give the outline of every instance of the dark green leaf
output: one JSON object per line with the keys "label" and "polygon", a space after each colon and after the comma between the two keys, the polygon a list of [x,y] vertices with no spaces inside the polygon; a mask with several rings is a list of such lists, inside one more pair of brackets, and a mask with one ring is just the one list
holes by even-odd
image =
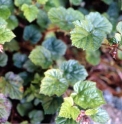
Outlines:
{"label": "dark green leaf", "polygon": [[74,5],[80,5],[82,1],[83,0],[70,0],[70,3]]}
{"label": "dark green leaf", "polygon": [[42,43],[42,47],[43,46],[50,51],[53,59],[55,60],[65,54],[66,50],[66,46],[64,42],[61,40],[59,40],[54,37],[51,37],[47,39]]}
{"label": "dark green leaf", "polygon": [[55,95],[60,96],[65,92],[68,87],[69,84],[68,83],[66,79],[64,78],[63,77],[63,73],[58,69],[51,69],[49,70],[44,73],[45,75],[45,76],[42,81],[41,85],[40,92],[41,93],[45,95],[51,96]]}
{"label": "dark green leaf", "polygon": [[28,25],[30,26],[26,26],[24,29],[23,37],[25,41],[29,41],[33,44],[35,44],[41,39],[42,35],[38,27],[34,25]]}
{"label": "dark green leaf", "polygon": [[84,78],[85,80],[88,75],[86,70],[83,65],[81,65],[78,61],[74,60],[70,60],[68,61],[63,63],[61,67],[61,69],[63,72],[63,76],[69,81],[71,85],[74,85],[77,81],[82,80],[83,82]]}
{"label": "dark green leaf", "polygon": [[40,66],[44,69],[49,68],[49,67],[52,63],[51,53],[45,48],[41,46],[37,46],[36,48],[32,50],[31,54],[29,56],[30,59],[35,65]]}
{"label": "dark green leaf", "polygon": [[8,60],[8,56],[4,53],[0,53],[0,66],[2,67],[6,66]]}
{"label": "dark green leaf", "polygon": [[112,0],[101,0],[104,2],[109,5],[110,4],[114,1]]}

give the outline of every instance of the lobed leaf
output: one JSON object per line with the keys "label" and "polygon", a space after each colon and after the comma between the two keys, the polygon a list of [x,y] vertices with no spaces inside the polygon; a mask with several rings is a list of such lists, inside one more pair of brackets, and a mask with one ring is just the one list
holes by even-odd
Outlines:
{"label": "lobed leaf", "polygon": [[8,60],[8,56],[4,53],[0,53],[0,66],[2,67],[6,66]]}

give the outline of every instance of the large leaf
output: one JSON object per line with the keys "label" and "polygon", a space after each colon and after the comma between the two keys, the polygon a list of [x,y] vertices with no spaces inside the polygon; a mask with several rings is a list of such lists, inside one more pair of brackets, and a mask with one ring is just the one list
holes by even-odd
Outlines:
{"label": "large leaf", "polygon": [[0,66],[3,67],[7,64],[8,58],[8,56],[4,53],[0,53]]}
{"label": "large leaf", "polygon": [[82,80],[82,81],[85,80],[88,75],[87,71],[86,70],[83,65],[81,65],[78,61],[74,60],[70,60],[68,61],[63,63],[61,67],[61,69],[63,72],[64,77],[69,81],[71,85],[74,85],[77,81]]}
{"label": "large leaf", "polygon": [[63,102],[59,113],[59,117],[63,117],[71,119],[69,118],[72,118],[73,120],[77,120],[76,119],[80,113],[80,111],[77,106],[74,106],[74,103],[72,97],[66,97],[65,99],[64,97],[64,102]]}
{"label": "large leaf", "polygon": [[58,69],[51,69],[49,70],[44,73],[45,75],[45,76],[42,81],[41,85],[40,92],[41,93],[45,95],[51,96],[55,95],[60,96],[65,92],[68,87],[68,83],[66,79],[64,78],[63,77],[63,73]]}
{"label": "large leaf", "polygon": [[51,97],[43,95],[42,98],[40,98],[42,102],[41,101],[45,114],[55,114],[58,109],[61,105],[63,101],[62,97],[53,96]]}
{"label": "large leaf", "polygon": [[57,117],[56,120],[56,124],[77,124],[77,122],[72,119],[61,117]]}
{"label": "large leaf", "polygon": [[24,15],[29,22],[30,22],[34,21],[37,17],[39,11],[37,7],[35,5],[31,5],[23,4],[21,8],[21,9],[24,13]]}
{"label": "large leaf", "polygon": [[7,96],[4,96],[1,92],[0,95],[0,123],[2,123],[2,124],[6,122],[7,121],[10,114],[12,105],[10,101],[5,97]]}
{"label": "large leaf", "polygon": [[75,27],[72,32],[71,30],[71,35],[72,45],[76,46],[78,48],[83,48],[81,49],[89,51],[91,50],[95,51],[96,50],[100,47],[103,40],[106,36],[106,34],[111,32],[112,28],[112,26],[110,22],[104,17],[102,16],[97,12],[95,13],[92,12],[84,18],[86,19],[81,21],[75,21],[74,23]]}
{"label": "large leaf", "polygon": [[65,8],[61,7],[57,8],[53,8],[49,10],[51,11],[48,12],[49,19],[52,20],[50,21],[59,27],[63,30],[69,31],[69,30],[73,29],[74,25],[73,27],[72,21],[73,22],[77,20],[80,20],[84,18],[83,14],[78,11],[74,10],[71,8],[70,8],[66,10]]}
{"label": "large leaf", "polygon": [[51,53],[45,48],[41,46],[38,46],[34,49],[33,50],[29,56],[30,59],[35,65],[40,66],[44,69],[48,68],[52,63]]}
{"label": "large leaf", "polygon": [[35,44],[41,39],[42,35],[39,29],[36,25],[28,25],[30,26],[26,26],[24,29],[23,37],[25,41],[29,41],[33,44]]}
{"label": "large leaf", "polygon": [[85,109],[91,108],[89,109],[99,107],[100,105],[105,104],[105,101],[102,95],[102,92],[101,91],[97,89],[96,84],[95,82],[89,81],[80,81],[78,82],[74,85],[74,89],[75,93],[72,93],[72,96],[75,103],[76,104]]}
{"label": "large leaf", "polygon": [[8,96],[12,99],[21,99],[22,98],[23,90],[23,85],[22,87],[23,80],[19,77],[21,76],[16,75],[12,72],[8,72],[5,76],[5,78],[3,77],[0,78],[0,92]]}
{"label": "large leaf", "polygon": [[109,116],[108,113],[104,110],[105,109],[99,108],[96,114],[90,116],[94,121],[99,123],[102,124],[108,123],[106,122],[109,120]]}
{"label": "large leaf", "polygon": [[6,19],[10,16],[11,13],[7,6],[3,5],[4,6],[0,6],[0,16],[1,18]]}
{"label": "large leaf", "polygon": [[64,42],[61,40],[59,40],[54,37],[51,37],[47,39],[42,43],[42,47],[43,46],[51,52],[52,57],[54,60],[60,57],[65,54],[66,50],[66,46]]}

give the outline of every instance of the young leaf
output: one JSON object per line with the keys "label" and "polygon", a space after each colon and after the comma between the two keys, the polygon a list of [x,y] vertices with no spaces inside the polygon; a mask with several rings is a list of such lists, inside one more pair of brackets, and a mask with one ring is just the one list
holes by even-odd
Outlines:
{"label": "young leaf", "polygon": [[122,36],[122,22],[119,22],[116,27],[116,29]]}
{"label": "young leaf", "polygon": [[15,66],[19,68],[22,68],[24,63],[27,59],[27,55],[25,54],[17,53],[16,52],[13,56],[14,67]]}
{"label": "young leaf", "polygon": [[81,20],[85,18],[84,17],[82,13],[78,11],[74,10],[71,8],[70,8],[66,10],[65,8],[61,7],[57,8],[53,8],[49,10],[51,11],[48,12],[49,19],[52,20],[50,21],[59,27],[63,30],[69,31],[70,30],[74,27],[72,23],[73,22],[77,20]]}
{"label": "young leaf", "polygon": [[81,81],[77,82],[74,86],[74,89],[75,93],[72,93],[72,96],[75,103],[76,104],[85,109],[91,108],[90,109],[98,107],[103,104],[105,104],[105,101],[102,95],[102,92],[101,91],[97,89],[96,84],[95,82],[89,81]]}
{"label": "young leaf", "polygon": [[6,66],[8,60],[8,56],[4,53],[0,53],[0,66],[2,67]]}
{"label": "young leaf", "polygon": [[24,15],[29,22],[30,22],[34,21],[37,17],[38,12],[39,12],[38,8],[34,5],[31,5],[23,4],[21,8],[21,9],[24,13]]}
{"label": "young leaf", "polygon": [[104,110],[105,109],[99,108],[96,114],[90,116],[94,121],[99,123],[102,124],[108,123],[106,122],[109,120],[109,116],[108,113]]}
{"label": "young leaf", "polygon": [[36,25],[28,25],[30,26],[26,26],[24,29],[23,38],[25,41],[29,41],[33,44],[35,44],[41,39],[42,35],[39,29]]}
{"label": "young leaf", "polygon": [[94,109],[89,109],[85,111],[85,114],[90,116],[91,115],[95,115],[98,111],[96,108]]}
{"label": "young leaf", "polygon": [[23,80],[17,75],[16,75],[12,72],[8,72],[5,76],[5,78],[3,77],[0,78],[0,91],[4,94],[8,96],[12,99],[22,99],[23,89],[23,85],[22,87]]}
{"label": "young leaf", "polygon": [[30,5],[32,1],[30,0],[15,0],[14,3],[17,7],[21,7],[23,4],[27,4]]}
{"label": "young leaf", "polygon": [[86,51],[86,56],[85,56],[87,61],[91,64],[94,65],[98,65],[100,61],[100,51],[98,50],[96,51]]}
{"label": "young leaf", "polygon": [[59,40],[54,37],[51,37],[47,39],[42,43],[42,47],[43,46],[51,52],[51,55],[54,60],[55,60],[65,54],[66,50],[66,44],[61,40]]}
{"label": "young leaf", "polygon": [[77,124],[77,122],[72,119],[61,117],[57,117],[56,120],[56,124]]}
{"label": "young leaf", "polygon": [[38,3],[43,4],[47,4],[45,3],[49,0],[37,0]]}
{"label": "young leaf", "polygon": [[86,78],[88,75],[88,74],[85,68],[83,68],[85,67],[81,65],[78,61],[74,60],[70,60],[68,61],[63,63],[61,67],[61,69],[63,72],[63,76],[69,81],[71,85],[74,85],[77,81],[82,80],[82,82],[85,78],[86,80]]}
{"label": "young leaf", "polygon": [[66,79],[64,78],[63,77],[63,73],[58,69],[51,69],[49,70],[44,73],[45,75],[45,77],[43,79],[40,88],[41,86],[40,90],[40,94],[41,93],[45,95],[51,96],[55,95],[60,96],[65,92],[68,87],[69,84],[68,83]]}
{"label": "young leaf", "polygon": [[43,95],[43,97],[41,99],[42,103],[41,101],[45,114],[55,114],[58,109],[61,105],[63,101],[62,97],[53,96],[51,97]]}
{"label": "young leaf", "polygon": [[51,53],[45,48],[41,46],[37,46],[36,48],[32,50],[31,54],[29,56],[30,59],[35,65],[40,66],[44,69],[48,68],[52,63]]}
{"label": "young leaf", "polygon": [[41,80],[42,80],[42,76],[40,76],[37,72],[34,76],[34,80],[31,81],[31,83],[36,84],[40,84]]}
{"label": "young leaf", "polygon": [[70,0],[70,3],[74,5],[76,5],[76,6],[81,4],[82,0]]}
{"label": "young leaf", "polygon": [[11,13],[7,6],[3,5],[1,6],[0,7],[0,17],[6,20],[10,15]]}
{"label": "young leaf", "polygon": [[71,119],[69,118],[72,118],[73,120],[77,120],[76,119],[80,113],[80,111],[75,105],[74,107],[74,103],[72,97],[66,97],[65,99],[64,97],[64,102],[63,102],[59,113],[59,117],[63,117]]}

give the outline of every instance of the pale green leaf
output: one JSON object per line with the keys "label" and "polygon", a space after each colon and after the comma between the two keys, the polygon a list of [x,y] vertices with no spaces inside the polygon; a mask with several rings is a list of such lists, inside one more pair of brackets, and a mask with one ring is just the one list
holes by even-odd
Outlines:
{"label": "pale green leaf", "polygon": [[49,18],[53,24],[57,25],[59,27],[63,30],[69,31],[70,30],[74,28],[72,21],[73,22],[77,20],[82,20],[84,17],[82,13],[78,11],[71,9],[73,8],[66,9],[62,7],[58,7],[60,8],[54,8],[50,9],[50,11],[48,13]]}
{"label": "pale green leaf", "polygon": [[77,124],[77,122],[72,119],[61,117],[57,117],[56,120],[56,124]]}
{"label": "pale green leaf", "polygon": [[80,5],[82,1],[83,0],[70,0],[70,3],[74,5]]}
{"label": "pale green leaf", "polygon": [[7,25],[7,22],[2,18],[0,16],[0,27],[4,27],[4,29]]}
{"label": "pale green leaf", "polygon": [[102,93],[98,88],[97,90],[96,84],[95,82],[89,81],[81,81],[77,82],[74,86],[74,89],[75,93],[72,93],[72,96],[75,103],[76,104],[85,109],[91,108],[90,109],[98,107],[103,104],[105,104],[105,101],[103,97]]}
{"label": "pale green leaf", "polygon": [[66,97],[65,99],[64,97],[64,102],[63,102],[59,113],[59,117],[63,117],[71,119],[69,118],[72,118],[73,120],[77,120],[76,119],[80,113],[80,109],[79,111],[78,107],[74,106],[74,103],[72,97]]}
{"label": "pale green leaf", "polygon": [[122,36],[122,21],[121,21],[117,24],[116,29]]}
{"label": "pale green leaf", "polygon": [[94,109],[89,109],[85,111],[85,114],[89,116],[92,115],[96,114],[98,111],[98,109],[96,108]]}
{"label": "pale green leaf", "polygon": [[8,60],[8,56],[4,53],[0,53],[0,66],[2,67],[6,66]]}
{"label": "pale green leaf", "polygon": [[36,65],[42,67],[44,69],[49,68],[49,67],[52,63],[51,53],[45,48],[41,46],[37,46],[36,48],[32,50],[31,54],[29,56],[30,60]]}
{"label": "pale green leaf", "polygon": [[88,63],[92,64],[93,65],[98,65],[100,62],[100,51],[98,50],[96,51],[86,51],[86,56],[85,56]]}
{"label": "pale green leaf", "polygon": [[63,63],[61,67],[61,69],[63,72],[63,76],[69,81],[71,85],[74,85],[77,81],[82,80],[82,81],[85,80],[88,75],[87,71],[86,70],[83,65],[81,65],[78,61],[74,60],[70,60],[68,61]]}
{"label": "pale green leaf", "polygon": [[114,37],[117,43],[118,43],[122,40],[121,36],[122,37],[120,33],[115,33],[115,36]]}
{"label": "pale green leaf", "polygon": [[30,5],[32,1],[30,0],[14,0],[14,4],[18,7],[20,7],[24,4],[26,4]]}
{"label": "pale green leaf", "polygon": [[60,96],[65,92],[68,87],[69,84],[68,83],[66,79],[64,78],[63,77],[63,73],[58,69],[49,69],[51,70],[47,70],[44,74],[45,74],[45,77],[43,79],[40,88],[41,86],[40,90],[40,94],[41,93],[45,95],[51,96],[55,95]]}
{"label": "pale green leaf", "polygon": [[30,22],[34,21],[37,17],[39,11],[37,7],[35,5],[31,5],[23,4],[21,8],[21,9],[24,13],[24,15],[29,22]]}
{"label": "pale green leaf", "polygon": [[47,39],[42,43],[42,47],[43,46],[51,52],[51,55],[54,60],[58,59],[60,57],[65,54],[66,50],[66,48],[67,48],[65,43],[61,40],[59,40],[54,37],[51,37]]}
{"label": "pale green leaf", "polygon": [[12,72],[8,72],[7,74],[6,72],[5,78],[3,77],[0,78],[0,91],[4,94],[8,96],[12,99],[21,99],[22,97],[23,92],[23,88],[22,84],[23,82],[22,78],[19,77],[21,76],[16,75]]}
{"label": "pale green leaf", "polygon": [[94,121],[99,123],[102,124],[106,124],[109,119],[109,115],[108,114],[104,109],[100,108],[99,108],[96,114],[90,116]]}
{"label": "pale green leaf", "polygon": [[8,7],[4,5],[0,6],[0,17],[6,20],[10,15],[11,13]]}
{"label": "pale green leaf", "polygon": [[45,3],[49,0],[37,0],[38,3],[43,4],[47,4]]}

